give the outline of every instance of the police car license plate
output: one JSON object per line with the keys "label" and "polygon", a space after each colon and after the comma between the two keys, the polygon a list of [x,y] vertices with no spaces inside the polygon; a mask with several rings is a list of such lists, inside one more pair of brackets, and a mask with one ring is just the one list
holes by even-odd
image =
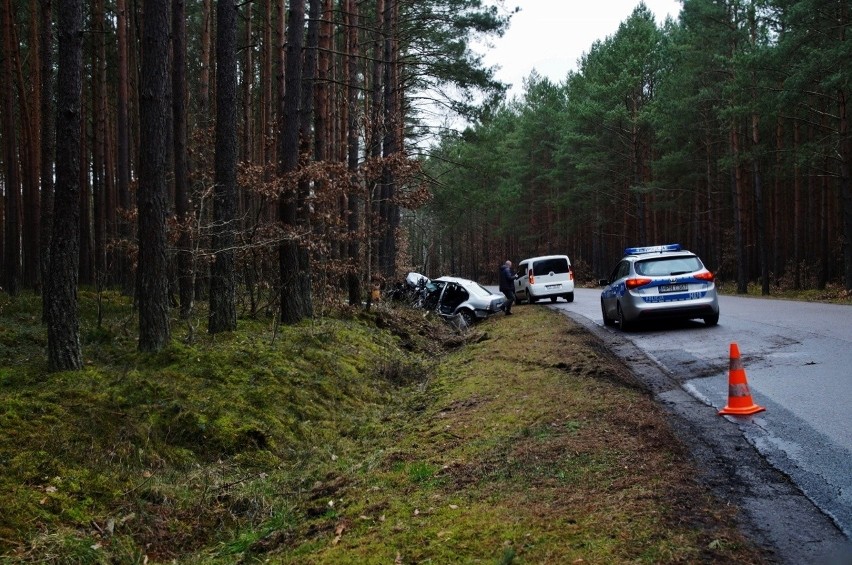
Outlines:
{"label": "police car license plate", "polygon": [[662,285],[658,287],[660,293],[684,292],[688,290],[688,284],[671,284],[669,285]]}

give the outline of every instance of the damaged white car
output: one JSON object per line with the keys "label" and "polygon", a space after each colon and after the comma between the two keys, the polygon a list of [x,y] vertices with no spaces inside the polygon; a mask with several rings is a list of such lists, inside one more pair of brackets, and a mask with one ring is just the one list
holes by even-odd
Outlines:
{"label": "damaged white car", "polygon": [[410,273],[406,279],[406,283],[415,287],[416,298],[414,304],[420,307],[437,311],[441,316],[449,318],[459,316],[468,326],[497,312],[501,311],[506,299],[504,295],[490,291],[475,281],[456,277],[445,276],[431,280],[417,273]]}

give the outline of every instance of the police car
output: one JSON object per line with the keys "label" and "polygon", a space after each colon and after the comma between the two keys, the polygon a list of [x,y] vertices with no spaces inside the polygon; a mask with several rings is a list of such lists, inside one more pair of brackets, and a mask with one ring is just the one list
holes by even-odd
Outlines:
{"label": "police car", "polygon": [[679,243],[647,247],[633,247],[625,249],[625,255],[615,267],[609,278],[598,281],[604,288],[601,295],[601,306],[603,321],[606,326],[613,326],[617,321],[622,330],[627,331],[637,322],[655,319],[702,319],[707,326],[715,326],[719,319],[719,307],[714,275],[706,269],[698,256],[681,248]]}

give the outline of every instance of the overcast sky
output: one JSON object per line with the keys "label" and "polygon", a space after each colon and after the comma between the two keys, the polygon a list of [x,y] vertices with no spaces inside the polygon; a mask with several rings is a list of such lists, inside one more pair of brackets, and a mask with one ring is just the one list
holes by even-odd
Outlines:
{"label": "overcast sky", "polygon": [[[549,78],[554,82],[562,82],[570,70],[577,70],[577,60],[588,51],[595,40],[602,40],[616,32],[620,23],[628,18],[641,0],[505,0],[505,8],[520,7],[520,11],[512,16],[509,29],[503,37],[491,40],[492,48],[482,47],[476,50],[485,55],[484,63],[489,66],[500,65],[497,78],[503,82],[512,84],[510,95],[518,95],[523,91],[522,82],[534,69],[541,75]],[[645,0],[645,4],[654,14],[658,25],[662,24],[668,15],[676,19],[681,7],[679,0]]]}

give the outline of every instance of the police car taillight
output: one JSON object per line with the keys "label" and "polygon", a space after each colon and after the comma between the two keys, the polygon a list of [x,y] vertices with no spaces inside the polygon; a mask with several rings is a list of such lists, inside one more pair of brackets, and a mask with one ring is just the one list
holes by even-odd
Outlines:
{"label": "police car taillight", "polygon": [[651,283],[653,279],[641,277],[636,278],[630,278],[626,279],[625,284],[628,289],[635,289],[640,287]]}
{"label": "police car taillight", "polygon": [[694,275],[694,278],[705,281],[709,282],[713,282],[715,278],[714,274],[712,272],[706,271]]}

